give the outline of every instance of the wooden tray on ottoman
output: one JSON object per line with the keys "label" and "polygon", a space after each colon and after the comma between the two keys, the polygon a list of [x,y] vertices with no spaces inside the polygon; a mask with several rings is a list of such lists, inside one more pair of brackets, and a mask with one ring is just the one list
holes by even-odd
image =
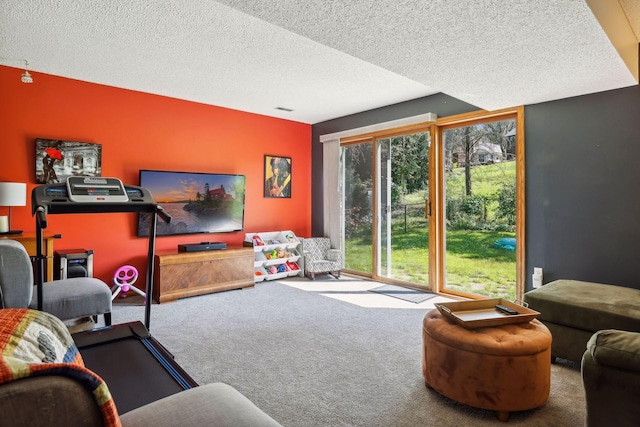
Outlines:
{"label": "wooden tray on ottoman", "polygon": [[[469,329],[519,323],[526,323],[536,318],[540,313],[524,306],[501,298],[467,301],[444,303],[436,303],[434,304],[441,314],[445,317],[464,327]],[[508,314],[496,309],[496,305],[501,305],[509,308],[515,310],[518,314]]]}

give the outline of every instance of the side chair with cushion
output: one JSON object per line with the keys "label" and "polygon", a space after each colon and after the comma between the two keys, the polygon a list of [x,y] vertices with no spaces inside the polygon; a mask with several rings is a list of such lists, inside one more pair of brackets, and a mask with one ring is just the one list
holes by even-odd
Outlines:
{"label": "side chair with cushion", "polygon": [[[105,326],[111,325],[111,318],[112,304],[110,287],[100,280],[95,278],[71,278],[43,283],[43,305],[42,310],[51,314],[64,321],[89,317],[96,319],[98,315],[104,315]],[[12,240],[0,240],[0,308],[37,308],[37,288],[34,284],[33,266],[26,250],[19,242]]]}
{"label": "side chair with cushion", "polygon": [[329,238],[325,237],[313,237],[303,239],[302,244],[304,259],[304,269],[305,275],[315,280],[315,273],[330,273],[335,277],[339,277],[342,266],[342,255],[340,249],[331,248],[331,243]]}

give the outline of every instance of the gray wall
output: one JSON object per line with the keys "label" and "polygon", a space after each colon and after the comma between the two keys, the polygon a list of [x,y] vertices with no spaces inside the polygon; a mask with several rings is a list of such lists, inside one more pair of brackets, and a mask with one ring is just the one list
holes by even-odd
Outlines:
{"label": "gray wall", "polygon": [[627,88],[529,106],[525,108],[527,239],[526,251],[528,283],[534,266],[544,267],[544,283],[563,278],[598,282],[640,288],[640,220],[640,200],[638,196],[640,185],[640,86]]}
{"label": "gray wall", "polygon": [[[640,87],[633,87],[534,105],[525,107],[526,219],[526,290],[531,289],[531,275],[534,266],[544,268],[544,282],[565,278],[616,284],[640,289],[638,252],[640,241],[640,201],[637,196],[640,189]],[[317,124],[312,128],[312,235],[323,235],[322,192],[322,147],[319,141],[321,135],[430,112],[442,117],[478,110],[473,106],[443,94],[439,94]]]}

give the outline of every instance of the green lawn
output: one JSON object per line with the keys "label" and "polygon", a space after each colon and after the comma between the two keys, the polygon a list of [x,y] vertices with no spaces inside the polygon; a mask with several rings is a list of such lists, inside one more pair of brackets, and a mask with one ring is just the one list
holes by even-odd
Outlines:
{"label": "green lawn", "polygon": [[[499,297],[511,300],[515,299],[515,252],[492,247],[495,241],[504,237],[515,237],[514,233],[487,231],[456,230],[447,232],[447,252],[446,256],[447,288],[492,297]],[[426,228],[421,231],[415,229],[407,234],[396,233],[392,243],[392,277],[398,279],[427,286],[428,280],[428,232]],[[364,239],[351,239],[346,242],[345,250],[347,263],[346,267],[357,271],[371,272],[371,243],[367,244]]]}
{"label": "green lawn", "polygon": [[515,237],[515,233],[471,230],[456,230],[447,232],[446,241],[446,277],[447,289],[455,290],[493,297],[499,297],[511,300],[515,300],[516,282],[516,264],[515,251],[497,248],[493,246],[496,240],[506,237]]}
{"label": "green lawn", "polygon": [[[448,289],[493,297],[500,297],[514,301],[516,290],[516,264],[515,251],[495,248],[494,244],[498,239],[508,237],[516,238],[514,232],[479,230],[449,230],[446,235],[446,285]],[[404,221],[404,214],[394,214],[392,228],[392,277],[414,283],[426,285],[428,281],[428,228],[423,209],[419,214],[408,215],[406,225]],[[490,195],[503,182],[515,182],[515,161],[496,165],[489,165],[474,168],[472,176],[474,194]],[[371,260],[371,230],[361,230],[358,236],[345,241],[345,259],[347,269],[371,273],[372,269]],[[464,179],[463,169],[455,169],[452,179],[448,179],[447,184],[448,191],[463,193]],[[424,204],[425,192],[419,192],[403,198],[402,203],[409,204]],[[383,264],[387,261],[383,252]]]}

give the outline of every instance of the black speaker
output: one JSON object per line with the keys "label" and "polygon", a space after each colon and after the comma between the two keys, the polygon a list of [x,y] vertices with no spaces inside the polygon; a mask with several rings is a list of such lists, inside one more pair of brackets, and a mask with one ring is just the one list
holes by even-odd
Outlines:
{"label": "black speaker", "polygon": [[65,250],[55,251],[54,256],[54,279],[64,279],[78,277],[93,277],[93,250],[77,249],[71,249],[69,250]]}

